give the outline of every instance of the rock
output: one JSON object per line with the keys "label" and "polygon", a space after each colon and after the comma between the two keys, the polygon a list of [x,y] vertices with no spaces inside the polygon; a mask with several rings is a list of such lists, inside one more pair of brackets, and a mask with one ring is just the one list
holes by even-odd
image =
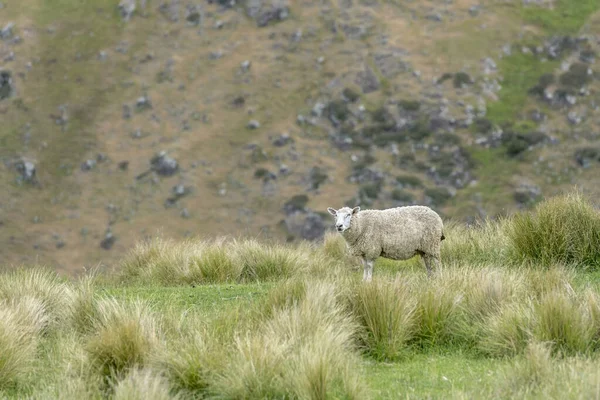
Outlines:
{"label": "rock", "polygon": [[383,180],[385,176],[382,172],[373,168],[369,167],[363,167],[361,168],[354,168],[351,174],[348,178],[349,182],[354,183],[361,183],[378,182]]}
{"label": "rock", "polygon": [[581,167],[585,168],[589,168],[592,164],[592,163],[600,161],[600,149],[593,147],[587,147],[579,149],[575,152],[575,158],[577,162]]}
{"label": "rock", "polygon": [[424,191],[425,197],[425,201],[426,205],[433,206],[442,206],[453,196],[448,189],[443,187],[436,187],[434,188],[429,188]]}
{"label": "rock", "polygon": [[110,250],[113,246],[116,241],[116,237],[114,236],[110,230],[106,232],[105,236],[100,243],[100,247],[106,250]]}
{"label": "rock", "polygon": [[242,72],[248,72],[251,66],[251,62],[249,60],[245,60],[240,64],[240,68]]}
{"label": "rock", "polygon": [[328,174],[324,170],[317,166],[310,169],[308,180],[309,182],[310,188],[314,190],[318,189],[322,184],[326,182],[328,178]]}
{"label": "rock", "polygon": [[122,108],[122,117],[125,119],[130,119],[132,115],[131,107],[129,105],[125,104],[124,104]]}
{"label": "rock", "polygon": [[14,92],[14,89],[11,72],[7,70],[0,70],[0,101],[8,98],[12,96]]}
{"label": "rock", "polygon": [[583,119],[576,111],[570,111],[567,116],[568,121],[572,124],[575,125],[577,125],[581,123]]}
{"label": "rock", "polygon": [[15,25],[14,23],[10,22],[9,23],[5,25],[1,30],[0,28],[0,39],[5,40],[11,39],[13,36],[13,29]]}
{"label": "rock", "polygon": [[249,17],[254,19],[259,27],[266,27],[269,23],[274,22],[282,21],[288,18],[290,12],[287,0],[246,0],[246,12]]}
{"label": "rock", "polygon": [[469,14],[473,17],[474,17],[478,16],[481,10],[481,6],[479,5],[474,5],[469,8]]}
{"label": "rock", "polygon": [[[311,111],[311,114],[316,117],[321,117],[326,107],[325,103],[317,102],[313,107]],[[300,118],[301,116],[297,117]]]}
{"label": "rock", "polygon": [[268,160],[268,157],[266,153],[260,146],[257,146],[252,149],[252,152],[250,156],[252,162],[255,163],[260,163]]}
{"label": "rock", "polygon": [[285,226],[289,234],[310,241],[321,239],[324,235],[326,228],[324,220],[321,215],[312,212],[304,213],[298,212],[286,217],[284,221]]}
{"label": "rock", "polygon": [[172,191],[173,195],[166,200],[165,205],[167,207],[169,207],[173,205],[181,198],[185,196],[191,192],[190,188],[186,187],[182,184],[178,184],[172,188]]}
{"label": "rock", "polygon": [[140,96],[136,101],[136,110],[139,112],[152,108],[152,104],[148,96],[144,95],[145,96]]}
{"label": "rock", "polygon": [[281,147],[285,146],[290,143],[293,143],[293,140],[288,133],[284,133],[274,139],[272,143],[273,143],[273,145],[277,147]]}
{"label": "rock", "polygon": [[180,216],[185,219],[189,219],[191,216],[187,208],[183,208],[180,213]]}
{"label": "rock", "polygon": [[296,195],[291,198],[284,203],[283,210],[287,216],[297,212],[306,212],[306,206],[309,200],[308,196],[304,194],[299,194],[301,195]]}
{"label": "rock", "polygon": [[36,166],[33,161],[22,159],[15,164],[16,170],[20,174],[19,179],[20,181],[28,183],[37,183],[36,172]]}
{"label": "rock", "polygon": [[513,197],[517,203],[522,206],[526,206],[530,205],[534,203],[541,198],[541,189],[537,186],[524,184],[515,190]]}
{"label": "rock", "polygon": [[136,0],[120,0],[119,4],[118,5],[118,9],[121,16],[124,21],[129,21],[133,15],[136,9]]}
{"label": "rock", "polygon": [[579,60],[584,63],[593,64],[595,63],[596,57],[596,53],[592,50],[582,50],[579,56]]}
{"label": "rock", "polygon": [[434,12],[429,14],[425,17],[429,20],[431,20],[437,22],[441,22],[443,19],[442,15],[438,12]]}
{"label": "rock", "polygon": [[130,161],[122,161],[118,163],[118,168],[123,171],[124,171],[128,170],[129,162]]}
{"label": "rock", "polygon": [[201,24],[203,17],[203,13],[201,7],[196,5],[188,4],[187,8],[186,9],[186,21],[190,24],[194,26],[197,26]]}
{"label": "rock", "polygon": [[406,55],[406,52],[400,49],[396,49],[391,52],[379,52],[374,55],[374,61],[377,68],[385,78],[390,79],[394,78],[401,73],[408,71],[409,67],[407,63],[401,58]]}
{"label": "rock", "polygon": [[247,124],[247,128],[253,130],[260,128],[261,125],[260,124],[257,120],[252,120]]}
{"label": "rock", "polygon": [[488,75],[496,72],[497,70],[497,64],[492,58],[488,57],[483,60],[483,70],[484,74]]}
{"label": "rock", "polygon": [[180,0],[172,0],[170,1],[163,1],[158,8],[160,13],[171,22],[176,22],[179,20],[180,10],[179,12],[180,6]]}
{"label": "rock", "polygon": [[96,161],[92,159],[89,159],[87,160],[81,164],[81,170],[84,171],[89,171],[93,169],[96,165]]}
{"label": "rock", "polygon": [[379,90],[380,84],[379,80],[377,76],[374,72],[369,66],[365,66],[364,71],[357,73],[355,83],[360,86],[363,93],[366,94]]}
{"label": "rock", "polygon": [[176,160],[168,156],[165,151],[162,151],[156,155],[152,158],[150,162],[151,166],[151,170],[155,171],[158,175],[165,176],[172,176],[177,172],[179,168],[178,164]]}

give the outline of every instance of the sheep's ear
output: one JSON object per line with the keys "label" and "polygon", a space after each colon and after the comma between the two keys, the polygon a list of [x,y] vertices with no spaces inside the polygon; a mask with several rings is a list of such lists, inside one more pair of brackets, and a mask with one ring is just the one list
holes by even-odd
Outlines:
{"label": "sheep's ear", "polygon": [[335,216],[337,215],[337,211],[334,209],[330,207],[328,209],[327,207],[327,211],[332,215]]}
{"label": "sheep's ear", "polygon": [[354,208],[353,207],[352,214],[356,214],[360,211],[360,207],[358,206]]}

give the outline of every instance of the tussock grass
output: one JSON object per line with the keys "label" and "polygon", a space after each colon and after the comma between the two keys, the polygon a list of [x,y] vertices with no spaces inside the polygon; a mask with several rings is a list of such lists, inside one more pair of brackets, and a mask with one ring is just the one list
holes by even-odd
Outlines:
{"label": "tussock grass", "polygon": [[538,204],[532,212],[516,214],[511,220],[509,234],[510,243],[514,250],[514,256],[518,261],[534,263],[539,266],[558,264],[573,264],[580,268],[590,268],[597,269],[600,265],[600,214],[581,193],[572,193],[567,195],[552,198]]}
{"label": "tussock grass", "polygon": [[171,395],[169,384],[166,379],[150,369],[136,369],[130,371],[127,376],[116,384],[114,388],[113,400],[160,400],[179,399],[179,395]]}
{"label": "tussock grass", "polygon": [[368,354],[378,360],[392,360],[400,358],[405,351],[407,343],[415,335],[416,327],[416,300],[410,283],[397,279],[391,282],[377,279],[368,285],[358,285],[355,289],[355,295],[350,297],[351,309],[363,328],[360,338],[362,344],[366,349]]}
{"label": "tussock grass", "polygon": [[321,399],[333,397],[352,398],[363,398],[367,396],[366,387],[360,376],[360,367],[354,351],[354,337],[358,328],[339,302],[339,297],[333,284],[319,283],[307,287],[306,297],[298,304],[275,312],[259,332],[238,337],[227,368],[216,381],[215,390],[224,398],[314,398]]}
{"label": "tussock grass", "polygon": [[511,221],[504,219],[496,221],[488,220],[469,226],[452,221],[445,223],[444,231],[446,238],[442,243],[441,250],[441,257],[443,265],[460,263],[463,264],[475,264],[482,265],[489,264],[496,265],[509,261],[510,252],[508,232],[507,228]]}
{"label": "tussock grass", "polygon": [[534,335],[537,340],[551,343],[553,350],[569,354],[585,353],[589,350],[592,344],[594,333],[594,326],[587,313],[580,303],[577,298],[564,293],[556,292],[551,292],[542,297],[540,301],[536,306],[535,312],[537,319],[534,331]]}
{"label": "tussock grass", "polygon": [[148,362],[151,353],[157,350],[161,344],[161,328],[147,306],[140,302],[135,302],[127,304],[123,304],[109,298],[98,302],[98,316],[94,323],[93,335],[88,340],[85,346],[90,366],[104,378],[109,378],[120,375],[135,366],[143,366]]}
{"label": "tussock grass", "polygon": [[136,282],[142,284],[170,285],[220,283],[230,282],[234,283],[268,281],[297,276],[323,276],[334,274],[340,267],[339,262],[311,244],[304,244],[294,247],[273,243],[262,243],[252,239],[235,240],[222,238],[214,241],[188,240],[181,243],[157,238],[138,245],[121,264],[118,281]]}
{"label": "tussock grass", "polygon": [[512,303],[504,306],[496,313],[487,318],[480,326],[480,336],[477,347],[483,354],[496,357],[505,356],[513,356],[522,352],[525,348],[532,335],[533,315],[533,306],[529,303]]}
{"label": "tussock grass", "polygon": [[23,297],[34,298],[41,303],[46,314],[44,329],[46,331],[55,328],[61,323],[67,320],[70,316],[73,297],[73,291],[71,286],[54,272],[40,267],[32,268],[19,268],[4,274],[0,274],[0,300],[17,301]]}
{"label": "tussock grass", "polygon": [[20,380],[24,379],[32,369],[40,333],[47,324],[47,316],[44,305],[40,300],[32,297],[23,297],[19,299],[0,302],[0,390],[15,384]]}

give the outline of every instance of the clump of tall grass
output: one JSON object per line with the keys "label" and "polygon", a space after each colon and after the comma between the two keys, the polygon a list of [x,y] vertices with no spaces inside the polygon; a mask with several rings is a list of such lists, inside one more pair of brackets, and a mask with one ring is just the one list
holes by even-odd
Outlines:
{"label": "clump of tall grass", "polygon": [[507,234],[507,227],[509,224],[509,220],[505,219],[495,221],[491,220],[484,221],[471,225],[466,225],[451,221],[446,222],[444,228],[444,232],[446,239],[442,242],[441,251],[441,258],[443,265],[470,264],[476,264],[481,265],[506,263],[509,259],[509,238]]}
{"label": "clump of tall grass", "polygon": [[358,284],[349,299],[352,312],[362,327],[360,338],[361,343],[370,356],[379,360],[391,360],[398,359],[405,352],[408,341],[412,338],[415,333],[416,318],[415,311],[417,306],[414,292],[411,287],[411,282],[398,279],[391,282],[387,282],[380,279],[376,279],[369,285]]}
{"label": "clump of tall grass", "polygon": [[60,278],[55,272],[39,267],[33,268],[20,268],[1,274],[0,275],[0,300],[17,301],[23,297],[34,298],[41,303],[46,314],[44,331],[56,327],[70,316],[73,297],[73,291],[71,287],[65,280]]}
{"label": "clump of tall grass", "polygon": [[178,400],[180,396],[171,394],[168,381],[162,376],[149,369],[143,369],[135,368],[130,371],[126,377],[116,383],[114,387],[114,400]]}
{"label": "clump of tall grass", "polygon": [[560,292],[550,292],[541,298],[535,309],[536,321],[534,332],[535,338],[540,341],[551,343],[553,350],[565,353],[585,353],[591,348],[594,335],[594,327],[590,318],[586,311],[576,297]]}
{"label": "clump of tall grass", "polygon": [[240,336],[237,340],[225,370],[220,374],[213,387],[214,391],[224,398],[320,398],[338,397],[359,399],[367,396],[365,385],[360,376],[360,369],[354,345],[354,339],[357,327],[340,302],[334,285],[321,282],[308,286],[306,296],[298,303],[274,312],[258,332]]}
{"label": "clump of tall grass", "polygon": [[149,284],[169,285],[266,281],[284,279],[294,276],[313,275],[323,276],[334,272],[338,262],[320,251],[314,245],[305,243],[295,247],[274,243],[262,243],[252,239],[235,240],[223,238],[211,241],[189,240],[182,242],[174,242],[157,238],[137,245],[121,264],[119,278],[120,282],[135,282]]}
{"label": "clump of tall grass", "polygon": [[480,324],[479,337],[477,348],[484,354],[495,357],[508,356],[513,356],[521,353],[525,348],[532,337],[533,321],[533,306],[527,302],[505,304],[498,312],[491,315]]}
{"label": "clump of tall grass", "polygon": [[97,317],[94,323],[93,335],[89,338],[85,346],[85,350],[88,356],[89,363],[93,370],[97,372],[106,379],[121,375],[132,367],[146,364],[152,353],[158,349],[161,344],[161,328],[146,305],[140,302],[126,303],[119,303],[116,299],[108,298],[97,302]]}
{"label": "clump of tall grass", "polygon": [[31,297],[23,297],[18,299],[0,301],[0,389],[13,385],[26,376],[33,366],[39,335],[47,324],[47,317],[44,304],[38,299]]}
{"label": "clump of tall grass", "polygon": [[520,262],[529,262],[537,265],[572,264],[582,268],[600,268],[600,214],[582,194],[577,192],[548,199],[538,204],[533,211],[521,213],[514,215],[509,225],[509,238],[513,251],[513,257]]}

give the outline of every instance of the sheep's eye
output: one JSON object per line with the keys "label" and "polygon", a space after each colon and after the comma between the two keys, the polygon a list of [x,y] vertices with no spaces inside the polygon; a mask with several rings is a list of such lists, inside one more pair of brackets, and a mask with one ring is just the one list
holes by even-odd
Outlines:
{"label": "sheep's eye", "polygon": [[348,219],[352,216],[349,214],[345,216],[345,219]]}

